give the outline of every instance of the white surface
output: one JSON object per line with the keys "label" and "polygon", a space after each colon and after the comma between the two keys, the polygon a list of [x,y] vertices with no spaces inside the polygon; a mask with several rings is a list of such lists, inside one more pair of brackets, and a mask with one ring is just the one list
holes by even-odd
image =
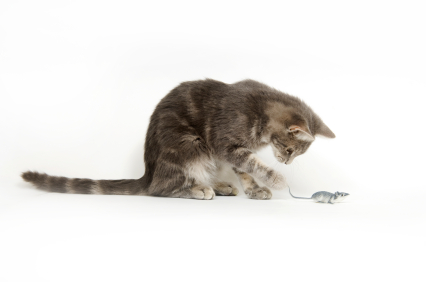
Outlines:
{"label": "white surface", "polygon": [[[116,1],[1,1],[0,6],[0,147],[0,281],[248,281],[306,281],[314,279],[322,281],[424,281],[425,223],[426,219],[424,169],[425,148],[424,109],[426,50],[424,7],[421,2],[400,2],[358,1],[351,4],[340,1],[233,3],[216,1],[212,3],[173,1]],[[143,173],[143,145],[149,117],[157,102],[181,81],[199,79],[208,77],[230,83],[250,77],[304,99],[338,136],[335,140],[318,139],[306,154],[287,167],[275,161],[269,149],[259,153],[263,159],[286,175],[295,195],[307,196],[319,190],[350,192],[351,196],[345,203],[326,205],[290,199],[286,191],[275,192],[271,201],[251,201],[241,194],[236,197],[217,197],[212,201],[204,201],[143,197],[49,194],[33,189],[19,178],[20,172],[30,169],[57,175],[98,179],[139,178]],[[226,178],[236,181],[230,172]]]}

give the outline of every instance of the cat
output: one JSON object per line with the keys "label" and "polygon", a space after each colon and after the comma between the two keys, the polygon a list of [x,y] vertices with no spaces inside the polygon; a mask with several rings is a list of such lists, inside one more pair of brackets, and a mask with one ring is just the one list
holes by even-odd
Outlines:
{"label": "cat", "polygon": [[[169,93],[161,100],[152,114],[146,136],[144,157],[145,165],[145,174],[140,179],[118,180],[98,180],[58,177],[36,172],[29,171],[22,173],[22,178],[42,190],[65,193],[141,195],[210,200],[216,195],[233,196],[237,195],[239,190],[233,184],[219,181],[214,177],[219,165],[224,162],[231,164],[246,195],[252,199],[270,199],[272,195],[270,189],[286,189],[286,180],[284,176],[261,161],[255,153],[258,149],[270,145],[277,160],[282,163],[291,164],[294,158],[306,152],[318,134],[330,138],[335,138],[334,134],[308,105],[300,99],[253,80],[245,80],[232,84],[228,84],[210,79],[204,80],[183,82]],[[263,182],[268,187],[262,187],[257,184],[253,176]]]}

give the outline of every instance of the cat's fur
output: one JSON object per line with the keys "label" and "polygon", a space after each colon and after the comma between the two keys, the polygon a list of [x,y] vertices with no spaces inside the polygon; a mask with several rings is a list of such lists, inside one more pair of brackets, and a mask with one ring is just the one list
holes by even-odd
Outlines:
{"label": "cat's fur", "polygon": [[255,154],[256,150],[267,145],[271,145],[275,156],[280,162],[291,163],[295,157],[306,152],[317,134],[332,138],[336,137],[312,109],[298,98],[281,92],[266,85],[252,80],[246,80],[232,84],[228,84],[210,79],[182,83],[162,99],[151,116],[145,144],[145,173],[142,178],[131,180],[95,180],[74,178],[56,177],[29,171],[22,174],[23,179],[46,191],[68,193],[146,195],[198,199],[212,199],[216,195],[236,195],[239,191],[231,184],[217,181],[214,176],[219,162],[226,162],[232,165],[248,197],[255,199],[269,199],[272,195],[268,187],[260,187],[251,176],[259,179],[270,188],[281,189],[286,188],[286,181],[283,175],[263,163]]}

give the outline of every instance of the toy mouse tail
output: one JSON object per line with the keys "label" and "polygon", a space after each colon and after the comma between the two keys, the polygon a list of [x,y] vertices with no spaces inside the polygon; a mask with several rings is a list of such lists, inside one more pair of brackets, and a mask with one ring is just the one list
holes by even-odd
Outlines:
{"label": "toy mouse tail", "polygon": [[290,195],[294,198],[301,199],[312,199],[310,198],[302,197],[298,197],[294,196],[291,192],[290,187],[289,186],[289,191]]}

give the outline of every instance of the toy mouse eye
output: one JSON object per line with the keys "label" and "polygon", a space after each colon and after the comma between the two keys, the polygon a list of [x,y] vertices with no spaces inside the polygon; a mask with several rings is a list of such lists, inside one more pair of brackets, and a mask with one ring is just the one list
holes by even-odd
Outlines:
{"label": "toy mouse eye", "polygon": [[290,148],[286,150],[289,155],[291,155],[294,151],[294,150]]}

